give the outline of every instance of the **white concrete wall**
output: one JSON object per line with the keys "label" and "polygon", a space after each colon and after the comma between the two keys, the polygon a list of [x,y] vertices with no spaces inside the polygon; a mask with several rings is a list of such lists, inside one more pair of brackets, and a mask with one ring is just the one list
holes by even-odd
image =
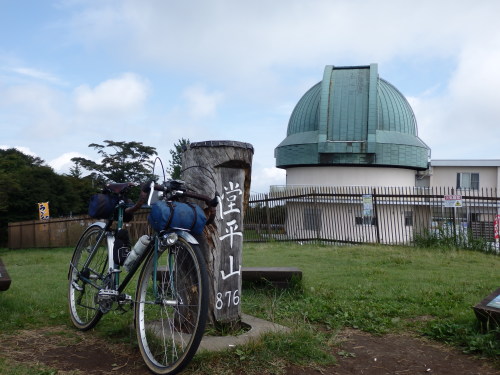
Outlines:
{"label": "white concrete wall", "polygon": [[432,169],[432,174],[430,178],[430,187],[456,187],[457,173],[479,173],[479,188],[498,188],[499,178],[498,167],[472,167],[442,166],[434,166]]}
{"label": "white concrete wall", "polygon": [[401,168],[356,167],[342,167],[338,166],[326,167],[299,167],[287,169],[287,185],[317,185],[340,186],[415,186],[415,171]]}
{"label": "white concrete wall", "polygon": [[[286,233],[289,238],[300,240],[317,239],[353,242],[377,243],[377,225],[363,224],[356,224],[356,216],[362,216],[362,205],[354,203],[350,204],[334,203],[320,203],[316,205],[320,218],[318,227],[307,229],[304,220],[304,209],[314,207],[311,203],[288,202],[287,206]],[[388,244],[409,243],[413,240],[414,232],[427,228],[431,220],[430,211],[426,208],[395,204],[381,204],[377,206],[378,234],[380,243]],[[413,212],[413,225],[405,227],[405,211]]]}

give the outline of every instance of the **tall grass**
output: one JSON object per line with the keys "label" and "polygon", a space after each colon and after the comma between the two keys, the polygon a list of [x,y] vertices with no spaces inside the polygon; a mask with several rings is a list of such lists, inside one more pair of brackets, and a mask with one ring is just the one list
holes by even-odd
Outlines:
{"label": "tall grass", "polygon": [[433,230],[426,229],[421,233],[415,235],[414,243],[418,247],[430,248],[451,249],[472,250],[484,252],[498,253],[494,243],[483,238],[474,236],[473,230],[454,230],[446,227]]}
{"label": "tall grass", "polygon": [[[264,339],[229,352],[198,354],[188,373],[228,373],[227,363],[237,364],[248,373],[262,373],[265,366],[269,372],[278,372],[290,363],[320,365],[333,361],[331,354],[337,332],[347,326],[378,334],[389,332],[409,332],[430,337],[456,346],[467,352],[494,357],[500,355],[499,330],[482,333],[471,307],[500,286],[500,257],[479,252],[451,249],[387,246],[359,246],[339,247],[320,245],[277,243],[246,243],[243,252],[243,266],[299,267],[303,272],[303,279],[288,290],[244,284],[242,299],[242,311],[293,328],[290,334],[269,334]],[[12,280],[11,289],[0,293],[0,332],[10,334],[21,328],[34,328],[65,324],[70,326],[67,310],[67,272],[72,249],[37,249],[15,250],[0,249],[0,256],[6,265]],[[96,329],[97,333],[115,340],[131,341],[132,314],[105,316]],[[4,369],[0,357],[0,374]],[[131,286],[128,294],[134,294]]]}

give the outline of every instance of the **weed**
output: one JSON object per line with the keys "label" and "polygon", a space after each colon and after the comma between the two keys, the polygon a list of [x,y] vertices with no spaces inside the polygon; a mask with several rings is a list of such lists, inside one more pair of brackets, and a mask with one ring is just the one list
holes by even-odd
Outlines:
{"label": "weed", "polygon": [[434,339],[448,343],[462,348],[465,353],[476,354],[480,354],[492,357],[496,357],[500,356],[500,328],[491,329],[485,333],[481,333],[477,323],[465,322],[459,323],[448,321],[441,321],[439,322],[431,322],[425,332],[425,334]]}

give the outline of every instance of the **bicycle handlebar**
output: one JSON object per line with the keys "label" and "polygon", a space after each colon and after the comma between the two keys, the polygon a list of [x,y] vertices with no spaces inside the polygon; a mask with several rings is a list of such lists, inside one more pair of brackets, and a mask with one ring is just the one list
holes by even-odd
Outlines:
{"label": "bicycle handlebar", "polygon": [[151,187],[156,191],[162,191],[170,194],[174,197],[185,197],[197,199],[203,201],[208,206],[209,210],[209,217],[207,223],[211,223],[214,219],[215,215],[215,207],[218,205],[219,197],[218,193],[216,193],[213,199],[205,195],[199,194],[194,192],[190,192],[182,190],[176,190],[170,183],[166,186],[153,183],[155,181],[149,181],[149,182],[141,186],[141,190],[138,201],[132,206],[125,209],[125,213],[129,214],[133,214],[143,206],[147,202],[151,200],[147,198],[151,196]]}

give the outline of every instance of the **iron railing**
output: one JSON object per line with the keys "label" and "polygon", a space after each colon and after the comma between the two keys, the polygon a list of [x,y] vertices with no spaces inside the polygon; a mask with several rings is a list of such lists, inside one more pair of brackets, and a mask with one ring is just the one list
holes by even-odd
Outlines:
{"label": "iron railing", "polygon": [[468,190],[458,190],[451,188],[389,187],[366,187],[289,186],[271,189],[270,193],[252,195],[244,217],[245,241],[304,241],[350,243],[414,244],[416,238],[427,235],[446,236],[464,236],[493,242],[495,238],[495,221],[499,212],[500,204],[496,189]]}
{"label": "iron railing", "polygon": [[[500,210],[500,200],[495,189],[469,190],[458,190],[451,188],[387,187],[358,187],[289,186],[279,188],[273,187],[268,194],[251,194],[244,216],[244,242],[283,241],[333,243],[371,243],[412,245],[419,236],[433,235],[482,240],[493,243],[495,239],[495,223]],[[8,230],[9,248],[48,247],[75,246],[83,230],[94,220],[85,215],[78,217],[10,223]],[[148,231],[147,209],[136,214],[132,222],[127,224],[132,239]],[[444,198],[458,194],[461,199],[458,206],[448,207],[450,200]]]}

